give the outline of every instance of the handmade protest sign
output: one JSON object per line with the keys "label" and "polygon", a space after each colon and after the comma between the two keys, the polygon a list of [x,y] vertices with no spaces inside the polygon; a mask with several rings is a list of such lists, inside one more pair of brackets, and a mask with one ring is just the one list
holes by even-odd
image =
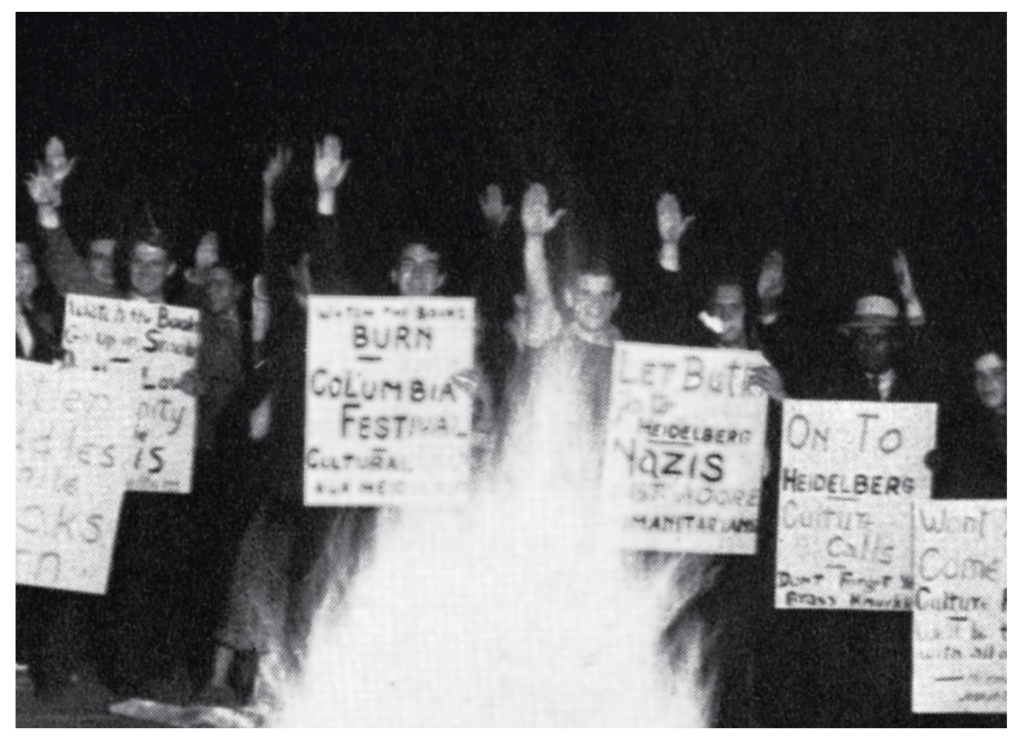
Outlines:
{"label": "handmade protest sign", "polygon": [[16,369],[16,580],[20,584],[95,594],[105,593],[126,477],[132,412],[130,401],[101,374],[18,361]]}
{"label": "handmade protest sign", "polygon": [[879,611],[910,610],[913,591],[911,536],[911,506],[914,498],[930,496],[932,475],[925,463],[926,454],[934,448],[937,407],[933,404],[786,400],[783,409],[783,438],[779,493],[775,608]]}
{"label": "handmade protest sign", "polygon": [[768,365],[760,353],[741,350],[706,349],[618,342],[615,347],[609,420],[604,454],[602,488],[606,504],[622,526],[621,541],[625,548],[704,553],[755,554],[764,457],[767,396],[748,382],[753,369]]}
{"label": "handmade protest sign", "polygon": [[1007,704],[1006,601],[1006,503],[1002,500],[953,500],[931,501],[921,499],[914,506],[914,563],[915,585],[913,612],[913,712],[918,713],[1005,713]]}
{"label": "handmade protest sign", "polygon": [[136,491],[190,493],[191,486],[196,417],[196,399],[178,386],[184,374],[196,369],[200,335],[200,316],[197,310],[175,306],[75,295],[67,296],[63,344],[67,352],[65,363],[77,368],[106,373],[108,386],[119,388],[130,394],[134,407],[134,420],[131,431],[134,445],[128,489]]}
{"label": "handmade protest sign", "polygon": [[404,505],[464,501],[468,496],[472,396],[455,379],[473,366],[474,300],[453,298],[390,298],[313,296],[309,298],[304,483],[304,497],[306,505]]}

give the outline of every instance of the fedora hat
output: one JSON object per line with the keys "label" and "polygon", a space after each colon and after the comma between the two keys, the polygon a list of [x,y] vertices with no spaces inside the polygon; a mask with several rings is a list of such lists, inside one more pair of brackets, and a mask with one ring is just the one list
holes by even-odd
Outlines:
{"label": "fedora hat", "polygon": [[887,297],[878,295],[867,295],[859,298],[855,305],[852,319],[839,327],[841,331],[848,332],[853,329],[894,327],[899,325],[900,313],[899,308],[895,301]]}

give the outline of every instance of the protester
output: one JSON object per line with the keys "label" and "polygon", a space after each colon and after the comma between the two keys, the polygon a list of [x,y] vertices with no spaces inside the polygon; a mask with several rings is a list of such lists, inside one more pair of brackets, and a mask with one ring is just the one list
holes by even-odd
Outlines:
{"label": "protester", "polygon": [[946,497],[986,497],[1005,498],[1007,494],[1007,368],[1004,335],[997,339],[976,344],[976,351],[971,357],[971,391],[967,398],[969,402],[960,422],[952,426],[944,436],[945,443],[941,446],[942,470],[939,495]]}
{"label": "protester", "polygon": [[[904,251],[895,252],[891,268],[898,294],[873,286],[854,300],[851,317],[838,328],[843,355],[818,364],[792,311],[802,300],[787,293],[786,260],[780,250],[766,253],[754,286],[721,249],[699,242],[677,196],[665,192],[655,206],[659,250],[636,284],[621,283],[608,255],[580,251],[581,216],[552,208],[544,185],[529,185],[516,220],[503,188],[492,182],[478,197],[483,233],[464,267],[446,265],[449,255],[421,236],[399,244],[387,276],[395,295],[419,299],[467,289],[477,300],[474,364],[451,381],[473,398],[472,469],[474,490],[491,470],[535,479],[539,490],[566,487],[583,499],[598,501],[616,341],[761,352],[766,360],[747,380],[770,398],[757,557],[627,552],[624,559],[639,575],[670,574],[675,585],[659,640],[667,667],[678,675],[700,650],[699,682],[711,693],[708,718],[719,726],[878,726],[999,724],[1000,718],[915,718],[910,714],[911,618],[908,613],[773,610],[780,405],[787,397],[880,402],[937,402],[945,388],[941,358]],[[312,294],[361,295],[355,248],[342,242],[337,195],[350,169],[337,136],[327,135],[313,153],[316,212],[294,215],[274,204],[294,153],[279,146],[263,172],[264,255],[254,258],[253,273],[226,262],[225,236],[208,229],[201,235],[179,294],[172,293],[178,262],[171,237],[150,220],[119,244],[109,237],[93,240],[87,257],[80,256],[62,221],[63,187],[76,166],[57,137],[47,142],[44,159],[26,181],[45,249],[36,256],[29,241],[16,241],[16,356],[43,364],[59,360],[63,293],[161,303],[175,300],[202,309],[198,367],[177,384],[198,399],[192,495],[127,493],[120,519],[108,595],[90,606],[69,593],[17,587],[17,658],[28,662],[39,697],[52,699],[99,673],[119,693],[180,702],[197,689],[200,702],[237,706],[251,697],[253,686],[301,675],[314,616],[327,603],[337,619],[350,586],[372,556],[378,520],[401,514],[372,508],[310,508],[303,505],[308,297]],[[969,356],[971,385],[964,380],[952,402],[943,401],[935,492],[940,497],[1006,497],[1007,414],[1005,340],[983,343]],[[120,288],[114,271],[119,249],[128,261]],[[540,431],[558,449],[531,447]],[[86,626],[104,633],[102,650],[90,638]]]}
{"label": "protester", "polygon": [[[286,235],[274,226],[267,238],[267,285],[270,304],[270,324],[259,354],[264,358],[249,386],[249,402],[255,406],[270,396],[270,427],[248,488],[266,496],[245,533],[235,566],[227,615],[218,633],[212,674],[200,698],[212,702],[237,701],[240,693],[230,686],[232,666],[239,653],[244,660],[261,655],[263,668],[276,667],[267,676],[295,676],[300,669],[306,635],[318,602],[312,568],[334,521],[331,509],[303,507],[303,448],[305,415],[306,303],[315,286],[343,294],[358,294],[358,288],[337,268],[342,258],[336,214],[336,193],[351,163],[342,158],[340,139],[330,134],[316,148],[313,171],[317,189],[317,212],[312,232]],[[268,170],[277,170],[274,160]]]}

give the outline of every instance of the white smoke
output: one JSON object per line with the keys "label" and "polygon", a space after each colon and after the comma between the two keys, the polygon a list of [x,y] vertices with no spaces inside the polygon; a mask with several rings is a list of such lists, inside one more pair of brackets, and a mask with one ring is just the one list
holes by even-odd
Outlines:
{"label": "white smoke", "polygon": [[570,438],[580,419],[571,415],[576,399],[560,385],[534,394],[532,415],[520,418],[504,468],[505,480],[482,490],[468,508],[403,508],[400,519],[381,522],[374,562],[357,577],[339,613],[329,613],[330,598],[315,620],[302,680],[279,689],[281,708],[275,724],[284,727],[423,727],[698,726],[706,723],[708,702],[692,669],[701,658],[698,649],[670,679],[657,646],[668,607],[678,608],[678,586],[670,577],[674,562],[644,577],[628,570],[601,505],[595,480],[580,477],[594,461],[591,453],[574,454],[583,438]]}

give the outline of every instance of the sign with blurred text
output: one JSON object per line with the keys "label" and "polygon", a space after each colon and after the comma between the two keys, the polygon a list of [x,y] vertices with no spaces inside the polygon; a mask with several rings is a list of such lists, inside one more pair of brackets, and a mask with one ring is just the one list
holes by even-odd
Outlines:
{"label": "sign with blurred text", "polygon": [[101,374],[17,360],[16,377],[16,579],[19,584],[95,594],[105,593],[130,454],[131,402],[124,393],[109,385],[109,379]]}
{"label": "sign with blurred text", "polygon": [[1006,500],[962,500],[919,500],[914,507],[914,562],[915,584],[913,614],[913,711],[917,713],[1005,713],[1007,709],[1007,589]]}
{"label": "sign with blurred text", "polygon": [[182,307],[70,294],[67,298],[63,338],[67,364],[76,368],[105,373],[108,385],[125,391],[133,400],[134,422],[131,429],[133,450],[130,467],[128,490],[151,492],[189,493],[191,488],[196,419],[196,398],[178,387],[183,375],[197,368],[200,339],[200,316],[197,310]]}
{"label": "sign with blurred text", "polygon": [[724,554],[755,554],[757,546],[757,532],[765,454],[767,395],[750,381],[755,372],[768,366],[761,353],[742,350],[708,349],[620,342],[615,345],[610,409],[603,465],[602,488],[606,504],[620,523],[622,546],[633,549]]}

